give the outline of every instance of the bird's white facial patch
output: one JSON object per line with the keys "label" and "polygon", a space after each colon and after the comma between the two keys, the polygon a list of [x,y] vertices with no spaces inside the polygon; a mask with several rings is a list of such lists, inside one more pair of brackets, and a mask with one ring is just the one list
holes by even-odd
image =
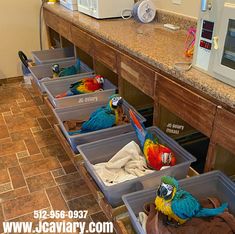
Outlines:
{"label": "bird's white facial patch", "polygon": [[165,164],[170,164],[172,158],[172,154],[170,153],[164,153],[161,155],[162,163]]}
{"label": "bird's white facial patch", "polygon": [[104,78],[102,77],[97,77],[96,79],[99,84],[103,84],[104,82]]}
{"label": "bird's white facial patch", "polygon": [[167,191],[166,197],[167,196],[169,196],[173,191],[174,187],[173,186],[168,184],[162,183],[161,186],[165,187]]}
{"label": "bird's white facial patch", "polygon": [[121,97],[115,97],[113,98],[112,99],[112,106],[117,106],[119,101],[123,98]]}

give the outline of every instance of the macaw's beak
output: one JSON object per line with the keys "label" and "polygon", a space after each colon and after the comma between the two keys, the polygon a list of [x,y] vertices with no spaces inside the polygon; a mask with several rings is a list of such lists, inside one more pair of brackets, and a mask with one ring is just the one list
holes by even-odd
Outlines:
{"label": "macaw's beak", "polygon": [[118,102],[117,105],[118,106],[120,107],[121,105],[122,107],[123,101],[122,97]]}
{"label": "macaw's beak", "polygon": [[157,191],[157,195],[160,197],[165,197],[166,196],[168,192],[166,188],[164,186],[160,186]]}
{"label": "macaw's beak", "polygon": [[123,103],[123,101],[122,97],[117,97],[113,99],[112,100],[112,107],[114,108],[121,107]]}

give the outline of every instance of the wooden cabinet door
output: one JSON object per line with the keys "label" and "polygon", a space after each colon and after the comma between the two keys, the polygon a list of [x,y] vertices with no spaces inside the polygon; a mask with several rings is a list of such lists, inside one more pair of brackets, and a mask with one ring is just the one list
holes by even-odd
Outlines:
{"label": "wooden cabinet door", "polygon": [[94,58],[102,63],[112,70],[113,72],[117,73],[117,54],[115,50],[106,44],[102,42],[95,39],[94,40]]}
{"label": "wooden cabinet door", "polygon": [[92,47],[91,42],[92,40],[90,35],[84,32],[78,28],[74,26],[71,26],[71,32],[72,42],[79,48],[88,54],[92,55]]}
{"label": "wooden cabinet door", "polygon": [[233,153],[235,153],[235,114],[232,113],[222,108],[218,108],[215,120],[213,132],[212,137],[212,141],[215,143],[220,145],[224,148],[232,152]]}
{"label": "wooden cabinet door", "polygon": [[120,63],[120,73],[121,77],[128,81],[130,83],[134,86],[141,90],[144,93],[152,98],[154,98],[156,84],[155,83],[155,72],[147,67],[143,65],[131,58],[127,56],[123,55],[121,55]]}
{"label": "wooden cabinet door", "polygon": [[157,82],[159,103],[169,110],[181,118],[193,127],[209,137],[211,136],[213,125],[213,123],[216,111],[216,105],[193,92],[182,86],[178,84],[170,79],[158,74],[157,78]]}

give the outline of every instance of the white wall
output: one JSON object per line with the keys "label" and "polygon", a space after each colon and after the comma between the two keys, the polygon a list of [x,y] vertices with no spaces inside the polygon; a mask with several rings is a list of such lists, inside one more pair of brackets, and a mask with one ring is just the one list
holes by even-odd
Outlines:
{"label": "white wall", "polygon": [[169,11],[174,12],[185,15],[197,18],[199,11],[201,0],[181,0],[182,4],[181,5],[177,5],[172,3],[172,0],[153,0],[155,3],[157,8]]}
{"label": "white wall", "polygon": [[[39,30],[38,25],[39,23],[38,18],[41,0],[0,0],[0,79],[4,78],[15,77],[21,75],[21,71],[20,64],[17,54],[18,50],[23,50],[29,57],[32,50],[39,50]],[[154,0],[156,4],[157,8],[166,10],[189,16],[196,17],[199,11],[200,0],[181,0],[183,4],[179,5],[172,4],[172,0]]]}
{"label": "white wall", "polygon": [[33,50],[39,50],[39,12],[41,0],[0,0],[0,79],[5,78],[15,77],[21,75],[21,71],[19,59],[17,54],[18,50],[22,50],[29,56],[31,56],[30,52]]}

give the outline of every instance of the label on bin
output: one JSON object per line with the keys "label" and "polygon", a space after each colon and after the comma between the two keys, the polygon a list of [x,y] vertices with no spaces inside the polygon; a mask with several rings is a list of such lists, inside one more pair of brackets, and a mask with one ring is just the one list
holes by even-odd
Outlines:
{"label": "label on bin", "polygon": [[167,124],[166,133],[169,133],[179,135],[181,130],[182,131],[184,130],[184,126],[182,125],[171,123],[169,123]]}
{"label": "label on bin", "polygon": [[79,98],[78,103],[94,102],[97,102],[98,101],[98,97],[96,95],[95,97],[91,97]]}

